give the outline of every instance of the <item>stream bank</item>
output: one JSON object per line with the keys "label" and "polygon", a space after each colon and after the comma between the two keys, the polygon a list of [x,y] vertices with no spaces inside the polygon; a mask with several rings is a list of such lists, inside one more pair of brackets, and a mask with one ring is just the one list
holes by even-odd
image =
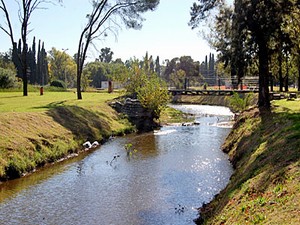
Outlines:
{"label": "stream bank", "polygon": [[1,186],[0,203],[0,221],[5,224],[96,224],[100,223],[120,225],[127,224],[139,225],[143,224],[154,225],[161,224],[188,225],[192,224],[198,213],[196,209],[201,202],[207,202],[227,184],[232,171],[232,167],[226,154],[219,150],[230,130],[230,126],[223,126],[231,121],[232,114],[228,108],[223,107],[192,105],[175,105],[177,109],[194,115],[195,124],[186,126],[178,125],[164,126],[154,132],[138,134],[132,134],[112,139],[91,153],[77,157],[41,170],[27,177],[6,182]]}
{"label": "stream bank", "polygon": [[300,134],[299,130],[300,124],[300,116],[299,111],[289,110],[287,108],[278,110],[279,106],[272,108],[272,112],[265,112],[261,111],[257,108],[253,108],[246,111],[239,116],[231,132],[227,138],[222,148],[224,152],[228,153],[231,162],[235,169],[228,185],[209,203],[202,206],[199,210],[201,217],[197,220],[197,224],[288,224],[300,224],[300,191],[300,162]]}
{"label": "stream bank", "polygon": [[119,114],[106,103],[120,94],[95,93],[84,93],[85,100],[75,101],[73,92],[51,92],[41,96],[31,92],[29,98],[23,98],[19,97],[19,93],[2,93],[0,97],[0,137],[0,181],[8,180],[21,177],[41,167],[76,155],[85,150],[83,145],[86,141],[103,143],[111,136],[123,135],[134,131],[135,129],[126,118]]}

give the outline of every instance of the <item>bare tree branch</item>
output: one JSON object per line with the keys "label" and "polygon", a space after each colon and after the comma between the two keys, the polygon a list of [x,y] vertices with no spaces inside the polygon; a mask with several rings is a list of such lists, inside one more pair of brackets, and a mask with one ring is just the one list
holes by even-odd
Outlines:
{"label": "bare tree branch", "polygon": [[78,49],[76,63],[77,61],[77,98],[82,100],[81,91],[81,76],[88,48],[90,44],[95,45],[91,42],[98,38],[105,33],[105,30],[109,30],[113,31],[113,28],[109,29],[110,26],[106,27],[103,31],[99,33],[100,30],[113,14],[118,15],[128,27],[135,28],[142,25],[137,21],[142,21],[143,19],[139,14],[145,12],[148,10],[153,10],[158,4],[160,0],[154,0],[126,1],[116,1],[114,5],[109,5],[107,0],[103,0],[101,1],[94,1],[92,13],[87,16],[89,20],[82,32],[79,39]]}
{"label": "bare tree branch", "polygon": [[11,23],[10,18],[8,11],[4,2],[4,0],[1,0],[1,5],[0,9],[4,12],[5,16],[8,26],[8,29],[10,30],[5,29],[4,27],[0,25],[0,29],[1,29],[10,37],[12,45],[14,44],[14,38],[13,31]]}

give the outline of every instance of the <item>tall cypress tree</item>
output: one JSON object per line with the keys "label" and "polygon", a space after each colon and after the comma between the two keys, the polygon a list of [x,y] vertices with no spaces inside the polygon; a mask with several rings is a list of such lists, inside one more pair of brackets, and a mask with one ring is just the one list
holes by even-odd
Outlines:
{"label": "tall cypress tree", "polygon": [[43,86],[47,84],[49,80],[48,66],[47,55],[44,47],[44,43],[43,41],[41,45],[41,40],[39,40],[38,46],[37,59],[36,70],[37,78],[37,82],[38,84]]}
{"label": "tall cypress tree", "polygon": [[22,48],[21,47],[21,40],[20,38],[18,44],[15,42],[13,46],[13,49],[12,60],[16,68],[17,72],[17,77],[22,79],[23,77],[22,72],[21,55]]}
{"label": "tall cypress tree", "polygon": [[42,81],[41,85],[44,85],[48,83],[49,79],[48,67],[47,54],[44,47],[44,41],[42,44],[41,53],[40,51],[41,63],[41,73]]}
{"label": "tall cypress tree", "polygon": [[37,60],[37,66],[36,71],[38,84],[43,85],[41,74],[41,40],[39,40],[38,45]]}
{"label": "tall cypress tree", "polygon": [[36,60],[37,62],[36,57],[36,47],[35,36],[33,39],[33,42],[30,55],[29,65],[31,73],[30,76],[30,80],[31,84],[33,84],[38,83],[38,81],[36,71],[36,63],[37,65]]}
{"label": "tall cypress tree", "polygon": [[17,71],[17,75],[15,75],[19,78],[22,78],[21,73],[22,75],[21,70],[21,64],[20,57],[18,49],[18,46],[16,42],[15,41],[13,46],[12,53],[12,60],[14,64]]}
{"label": "tall cypress tree", "polygon": [[159,60],[159,56],[158,55],[155,61],[155,71],[159,77],[161,74],[161,69]]}

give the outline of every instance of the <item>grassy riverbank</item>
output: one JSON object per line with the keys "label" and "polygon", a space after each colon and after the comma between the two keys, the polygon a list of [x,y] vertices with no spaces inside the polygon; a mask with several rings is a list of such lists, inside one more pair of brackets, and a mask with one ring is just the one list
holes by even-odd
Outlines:
{"label": "grassy riverbank", "polygon": [[[22,96],[22,92],[9,91],[9,92],[0,91],[0,180],[10,179],[18,177],[48,163],[51,163],[79,152],[83,150],[82,144],[87,140],[91,142],[96,140],[100,142],[112,135],[121,135],[136,130],[125,117],[121,116],[106,103],[121,95],[119,93],[95,92],[87,92],[83,93],[83,100],[77,100],[75,92],[47,92],[41,96],[38,89],[30,91],[27,97]],[[167,107],[162,113],[160,121],[162,124],[178,122],[182,122],[185,115],[181,112]]]}
{"label": "grassy riverbank", "polygon": [[238,119],[232,131],[223,146],[223,150],[228,153],[231,161],[235,167],[235,171],[227,187],[210,203],[201,209],[201,213],[204,220],[204,224],[261,224],[300,224],[300,147],[300,101],[293,101],[281,100],[279,101],[273,101],[272,113],[261,112],[256,108],[244,112]]}
{"label": "grassy riverbank", "polygon": [[100,142],[111,135],[117,135],[125,133],[133,129],[126,118],[120,118],[118,114],[106,103],[119,95],[116,93],[112,94],[104,93],[83,93],[83,100],[76,100],[76,94],[72,92],[48,92],[41,96],[36,92],[30,92],[28,97],[23,97],[21,92],[0,92],[0,178],[4,179],[17,177],[23,174],[47,163],[52,162],[71,154],[79,152],[83,148],[82,143],[88,140],[92,142],[96,140]]}

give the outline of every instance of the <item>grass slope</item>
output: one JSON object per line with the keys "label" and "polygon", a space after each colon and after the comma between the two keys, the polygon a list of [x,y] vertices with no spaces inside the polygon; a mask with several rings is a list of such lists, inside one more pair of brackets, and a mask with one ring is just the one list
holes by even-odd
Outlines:
{"label": "grass slope", "polygon": [[48,92],[41,96],[36,92],[30,92],[28,97],[24,97],[18,92],[0,92],[0,179],[8,179],[17,177],[47,163],[55,161],[71,153],[78,152],[82,147],[82,143],[88,140],[92,142],[96,140],[99,142],[113,134],[117,135],[127,132],[133,128],[125,118],[121,118],[106,102],[118,96],[118,94],[98,93],[83,93],[83,100],[76,100],[76,94],[72,92]]}
{"label": "grass slope", "polygon": [[220,194],[216,196],[212,202],[200,209],[205,224],[228,224],[232,225],[236,224],[300,224],[300,169],[299,165],[300,153],[300,101],[291,101],[281,100],[273,102],[273,108],[271,113],[261,112],[256,108],[244,112],[238,119],[233,130],[229,135],[226,142],[223,146],[223,150],[229,154],[230,159],[235,167],[235,171],[228,185]]}

